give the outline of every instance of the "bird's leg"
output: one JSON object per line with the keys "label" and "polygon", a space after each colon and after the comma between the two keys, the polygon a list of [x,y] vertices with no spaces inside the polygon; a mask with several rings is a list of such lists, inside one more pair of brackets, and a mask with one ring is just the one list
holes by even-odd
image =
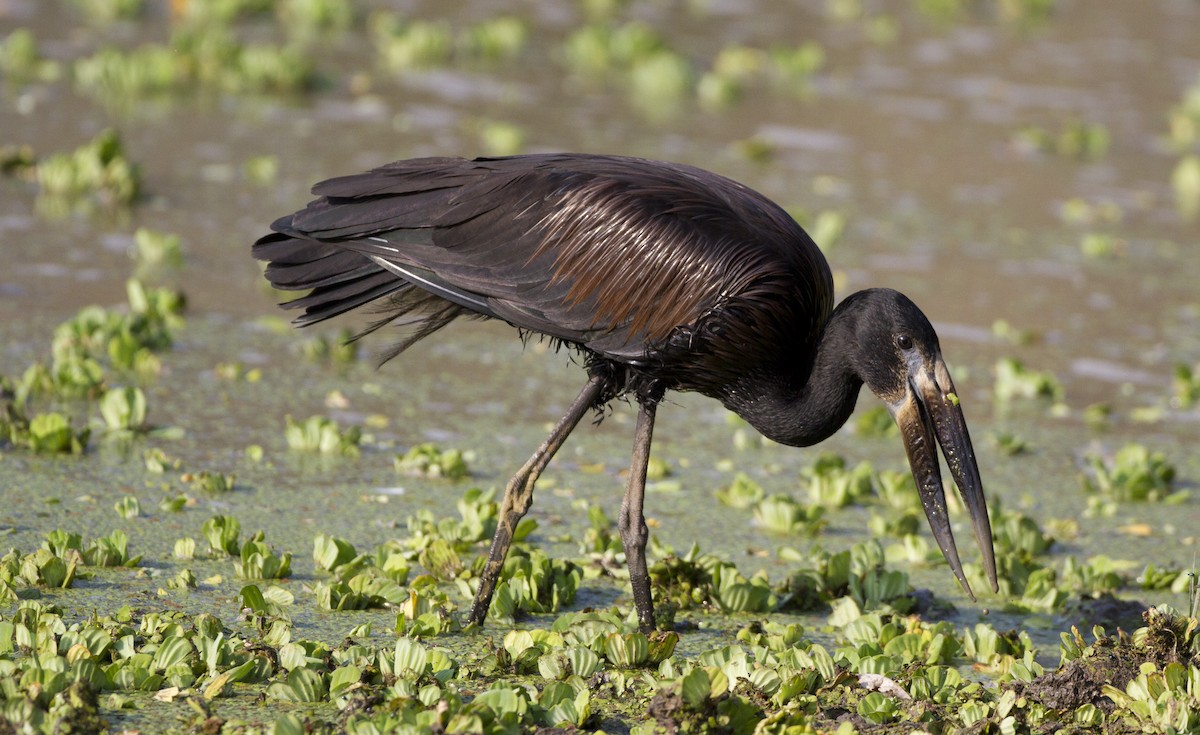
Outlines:
{"label": "bird's leg", "polygon": [[649,535],[643,512],[645,484],[658,398],[639,397],[640,408],[636,425],[634,446],[626,490],[619,515],[618,526],[627,559],[635,607],[638,615],[640,628],[644,633],[655,629],[652,600],[645,551]]}
{"label": "bird's leg", "polygon": [[482,625],[485,618],[517,525],[530,507],[535,483],[546,466],[585,413],[595,405],[606,382],[602,375],[593,375],[545,440],[506,486],[489,555],[467,623]]}

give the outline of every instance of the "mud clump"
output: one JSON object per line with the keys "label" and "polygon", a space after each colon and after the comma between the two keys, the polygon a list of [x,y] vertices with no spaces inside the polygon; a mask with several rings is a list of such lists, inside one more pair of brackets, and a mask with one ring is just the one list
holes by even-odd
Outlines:
{"label": "mud clump", "polygon": [[1109,715],[1115,708],[1114,702],[1102,693],[1103,686],[1109,684],[1122,689],[1138,674],[1138,667],[1145,657],[1131,646],[1118,643],[1112,639],[1106,639],[1106,645],[1102,648],[1097,642],[1096,651],[1092,656],[1071,661],[1056,671],[1048,673],[1028,684],[1017,688],[1018,693],[1042,704],[1052,710],[1071,712],[1083,704],[1091,704]]}
{"label": "mud clump", "polygon": [[[1108,715],[1116,709],[1116,704],[1102,690],[1106,684],[1122,690],[1139,674],[1139,667],[1146,662],[1153,663],[1160,671],[1169,663],[1200,664],[1200,655],[1196,651],[1194,626],[1188,618],[1168,614],[1153,608],[1144,611],[1142,617],[1147,626],[1132,637],[1120,631],[1117,636],[1101,636],[1091,645],[1081,649],[1080,656],[1067,662],[1056,671],[1047,673],[1028,684],[1016,686],[1017,693],[1039,703],[1052,710],[1070,713],[1082,704],[1091,704]],[[1073,630],[1077,642],[1082,642],[1081,636]]]}
{"label": "mud clump", "polygon": [[663,691],[658,694],[651,700],[646,713],[648,718],[654,720],[665,732],[672,733],[677,731],[677,720],[682,714],[684,707],[683,699],[677,692]]}
{"label": "mud clump", "polygon": [[1085,597],[1068,603],[1065,611],[1066,619],[1073,622],[1074,626],[1082,630],[1086,630],[1097,624],[1108,630],[1134,630],[1143,624],[1147,605],[1141,601],[1120,599],[1110,594],[1102,594],[1095,597]]}

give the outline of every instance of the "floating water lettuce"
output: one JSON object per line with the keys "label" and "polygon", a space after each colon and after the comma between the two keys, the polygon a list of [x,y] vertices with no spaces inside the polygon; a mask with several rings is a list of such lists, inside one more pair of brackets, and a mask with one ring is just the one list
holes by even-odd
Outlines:
{"label": "floating water lettuce", "polygon": [[241,579],[258,580],[288,578],[291,574],[291,554],[286,552],[279,556],[264,540],[264,535],[261,531],[240,545],[239,558],[234,560],[235,573]]}
{"label": "floating water lettuce", "polygon": [[442,449],[434,443],[422,443],[412,447],[403,455],[398,455],[395,460],[396,471],[400,473],[455,480],[467,477],[469,472],[463,452],[457,449]]}
{"label": "floating water lettuce", "polygon": [[817,535],[826,523],[822,518],[825,511],[824,506],[816,505],[806,507],[787,494],[776,494],[765,498],[754,506],[753,511],[755,520],[759,526],[770,532],[789,535]]}
{"label": "floating water lettuce", "polygon": [[16,28],[0,42],[0,70],[10,79],[19,83],[34,80],[50,81],[59,76],[61,69],[57,62],[44,58],[39,48],[37,40],[32,31],[26,28]]}
{"label": "floating water lettuce", "polygon": [[236,481],[236,475],[206,470],[198,472],[182,474],[181,480],[193,488],[210,495],[217,495],[230,492],[234,489]]}
{"label": "floating water lettuce", "polygon": [[995,379],[994,393],[998,401],[1007,402],[1014,398],[1042,398],[1058,401],[1063,398],[1063,388],[1053,373],[1038,371],[1028,368],[1018,360],[1011,358],[1004,358],[997,362],[994,368]]}
{"label": "floating water lettuce", "polygon": [[235,517],[217,515],[204,522],[201,533],[209,545],[210,552],[217,555],[237,556],[239,552],[240,523]]}
{"label": "floating water lettuce", "polygon": [[757,574],[748,579],[739,572],[734,565],[711,554],[703,554],[695,544],[686,555],[680,556],[668,556],[652,565],[649,571],[656,597],[666,608],[684,610],[696,608],[719,609],[730,613],[765,612],[774,608],[779,600],[764,574]]}
{"label": "floating water lettuce", "polygon": [[765,497],[765,492],[762,486],[743,473],[738,473],[728,487],[717,490],[715,494],[718,500],[725,505],[735,508],[742,509],[750,508],[761,502]]}
{"label": "floating water lettuce", "polygon": [[989,438],[993,446],[997,448],[1001,453],[1007,456],[1014,456],[1027,453],[1030,448],[1029,443],[1022,437],[1012,432],[1004,431],[998,431],[989,434]]}
{"label": "floating water lettuce", "polygon": [[776,591],[779,596],[779,607],[784,609],[811,610],[826,606],[840,597],[850,600],[863,609],[874,609],[885,605],[899,611],[906,611],[913,606],[912,589],[905,571],[887,569],[884,548],[877,539],[854,544],[850,549],[833,554],[817,548],[801,557],[805,566],[795,570]]}
{"label": "floating water lettuce", "polygon": [[319,34],[331,34],[347,30],[354,20],[354,4],[349,0],[283,0],[274,4],[276,15],[281,23],[291,35],[305,39],[309,39]]}
{"label": "floating water lettuce", "polygon": [[802,471],[802,475],[808,484],[809,501],[815,505],[830,509],[840,508],[861,502],[873,494],[873,469],[869,463],[863,462],[848,470],[843,457],[829,453],[821,453],[811,465]]}
{"label": "floating water lettuce", "polygon": [[373,43],[381,63],[386,68],[396,73],[401,73],[448,63],[453,49],[453,38],[449,25],[443,22],[402,19],[398,14],[382,12],[371,16],[369,26]]}
{"label": "floating water lettuce", "polygon": [[[427,508],[407,517],[405,523],[410,535],[398,546],[419,551],[440,538],[450,543],[457,551],[464,551],[477,542],[489,540],[494,533],[499,509],[494,499],[495,491],[473,488],[464,493],[457,503],[459,518],[436,518]],[[536,522],[524,523],[533,520],[526,518],[518,526],[514,533],[514,541],[522,541],[536,526]]]}
{"label": "floating water lettuce", "polygon": [[1085,491],[1101,495],[1119,501],[1133,501],[1179,503],[1184,502],[1190,494],[1188,490],[1173,490],[1176,471],[1161,452],[1153,452],[1143,445],[1132,443],[1122,447],[1109,460],[1097,454],[1089,454],[1085,459],[1090,473],[1080,478]]}
{"label": "floating water lettuce", "polygon": [[137,264],[139,271],[181,267],[183,262],[182,239],[178,234],[161,232],[142,227],[135,230],[133,245],[130,254]]}
{"label": "floating water lettuce", "polygon": [[115,131],[108,129],[100,133],[91,141],[68,153],[57,153],[40,160],[36,163],[36,177],[44,197],[57,198],[69,203],[86,201],[104,207],[126,206],[134,201],[140,191],[140,175],[138,169],[126,158],[120,138]]}
{"label": "floating water lettuce", "polygon": [[[29,402],[42,397],[66,399],[93,399],[105,395],[106,363],[115,369],[132,373],[140,379],[154,377],[161,363],[153,353],[170,347],[175,330],[181,326],[184,300],[181,294],[167,289],[148,288],[135,279],[127,282],[128,312],[112,311],[97,307],[86,307],[55,329],[51,348],[52,358],[50,366],[34,362],[6,394],[11,407],[9,421],[23,414]],[[101,406],[102,414],[111,427],[123,430],[141,428],[144,423],[145,398],[137,387],[127,387],[105,399]]]}
{"label": "floating water lettuce", "polygon": [[110,431],[129,433],[141,431],[146,428],[147,408],[145,394],[140,388],[127,386],[122,388],[114,388],[106,391],[99,401],[99,408],[106,425]]}
{"label": "floating water lettuce", "polygon": [[[194,20],[174,27],[168,43],[147,43],[129,50],[106,46],[91,56],[75,60],[72,70],[76,85],[82,92],[99,96],[109,104],[130,105],[140,97],[204,89],[236,93],[290,93],[310,89],[318,79],[312,59],[296,46],[243,41],[222,24]],[[219,6],[223,3],[187,3],[188,10]]]}
{"label": "floating water lettuce", "polygon": [[1110,135],[1105,125],[1077,120],[1068,120],[1061,125],[1057,134],[1038,126],[1025,126],[1014,134],[1013,140],[1017,147],[1042,153],[1086,160],[1097,160],[1103,158],[1108,151],[1111,141]]}
{"label": "floating water lettuce", "polygon": [[485,20],[465,28],[457,37],[457,48],[468,57],[485,60],[497,60],[517,57],[526,47],[530,32],[527,24],[522,18],[506,15]]}
{"label": "floating water lettuce", "polygon": [[1179,362],[1173,369],[1172,382],[1175,396],[1174,403],[1182,408],[1189,408],[1200,401],[1200,363],[1190,366]]}
{"label": "floating water lettuce", "polygon": [[354,340],[352,332],[348,329],[343,329],[333,335],[319,335],[300,343],[300,348],[306,359],[316,362],[329,362],[342,365],[353,363],[358,357],[358,343]]}
{"label": "floating water lettuce", "polygon": [[90,428],[74,429],[70,418],[59,412],[40,413],[28,419],[16,407],[10,407],[7,412],[7,416],[0,416],[0,438],[5,438],[15,446],[22,446],[39,453],[66,453],[81,454],[86,449],[90,435]]}
{"label": "floating water lettuce", "polygon": [[854,430],[857,435],[865,437],[892,437],[899,436],[899,428],[885,406],[874,406],[860,413],[854,423]]}
{"label": "floating water lettuce", "polygon": [[573,601],[583,576],[582,568],[570,561],[551,558],[537,548],[525,554],[518,547],[506,560],[496,594],[497,602],[493,603],[490,614],[497,620],[512,620],[520,612],[542,613],[555,612]]}
{"label": "floating water lettuce", "polygon": [[596,23],[583,26],[570,33],[563,46],[563,55],[570,69],[578,74],[586,76],[603,75],[627,68],[637,60],[650,57],[667,48],[661,36],[648,25],[634,21],[618,25]]}
{"label": "floating water lettuce", "polygon": [[136,497],[131,495],[125,495],[118,500],[114,507],[118,515],[125,520],[129,520],[136,519],[141,513],[140,503]]}
{"label": "floating water lettuce", "polygon": [[1124,252],[1127,246],[1126,242],[1120,238],[1110,233],[1100,232],[1086,232],[1081,236],[1079,245],[1081,253],[1087,258],[1098,259],[1111,258]]}
{"label": "floating water lettuce", "polygon": [[326,454],[335,454],[353,457],[358,456],[362,429],[356,426],[349,427],[343,430],[335,420],[322,416],[312,416],[302,422],[297,421],[288,416],[286,420],[285,438],[290,449],[297,451]]}

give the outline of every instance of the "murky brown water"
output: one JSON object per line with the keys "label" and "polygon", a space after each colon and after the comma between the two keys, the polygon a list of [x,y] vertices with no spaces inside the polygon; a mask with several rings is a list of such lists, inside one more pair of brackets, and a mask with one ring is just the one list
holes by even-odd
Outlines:
{"label": "murky brown water", "polygon": [[[131,524],[162,547],[143,550],[163,560],[177,536],[194,535],[211,512],[234,510],[247,530],[267,527],[269,540],[296,553],[301,578],[315,532],[342,534],[363,549],[388,538],[390,524],[423,504],[447,512],[463,488],[396,477],[388,450],[431,438],[477,451],[478,483],[501,486],[575,394],[583,374],[563,356],[522,345],[504,325],[457,324],[376,373],[368,364],[339,371],[295,359],[294,345],[308,335],[270,331],[258,321],[277,314],[248,248],[274,218],[304,204],[313,181],[413,155],[484,153],[477,130],[489,118],[521,126],[527,151],[573,150],[613,152],[696,163],[743,181],[790,207],[844,212],[848,230],[829,251],[842,294],[874,284],[905,291],[932,317],[960,388],[990,495],[1044,517],[1079,517],[1084,507],[1076,461],[1084,450],[1142,440],[1177,464],[1185,487],[1200,483],[1200,459],[1194,451],[1200,413],[1169,409],[1157,423],[1135,423],[1131,410],[1168,401],[1172,365],[1200,361],[1199,231],[1175,212],[1168,177],[1179,156],[1165,142],[1167,112],[1200,77],[1200,5],[1190,1],[1063,0],[1045,23],[1004,22],[992,3],[970,3],[961,17],[944,23],[912,10],[898,16],[894,43],[871,42],[865,21],[832,19],[823,2],[714,1],[641,3],[625,13],[654,27],[703,70],[726,43],[765,47],[815,40],[826,49],[827,62],[803,95],[755,84],[735,106],[715,112],[692,102],[647,116],[616,86],[583,82],[564,72],[559,47],[583,16],[574,3],[413,2],[402,5],[415,16],[463,22],[513,12],[531,23],[530,49],[517,60],[394,76],[376,67],[362,29],[330,38],[314,51],[326,86],[313,94],[286,98],[208,95],[142,102],[117,113],[74,90],[69,81],[0,86],[0,144],[27,143],[40,153],[70,149],[113,125],[144,174],[147,199],[122,216],[51,218],[37,214],[33,186],[0,178],[0,372],[11,374],[48,351],[51,327],[85,305],[122,303],[132,233],[139,225],[183,235],[187,264],[174,278],[190,298],[189,324],[150,395],[152,421],[186,428],[186,439],[164,445],[188,467],[237,472],[243,490],[180,515],[125,523],[110,510],[116,496],[133,491],[151,508],[161,492],[133,458],[109,448],[75,460],[0,453],[1,521],[11,544],[29,550],[57,524],[91,533]],[[747,571],[763,563],[781,577],[783,564],[743,553],[779,546],[710,498],[732,475],[715,464],[726,458],[774,490],[795,490],[795,477],[813,453],[777,448],[736,451],[721,407],[693,396],[678,396],[659,413],[657,452],[677,466],[683,493],[651,493],[646,505],[660,538],[680,549],[701,538],[704,548],[732,555]],[[580,497],[600,501],[615,514],[632,431],[631,411],[619,405],[600,428],[581,427],[555,466],[534,510],[547,530],[581,533],[587,522],[571,504]],[[1200,518],[1195,500],[1181,507],[1128,506],[1115,518],[1090,519],[1064,553],[1190,564]],[[96,31],[57,1],[0,0],[0,38],[19,26],[33,29],[47,55],[65,62],[111,43],[126,46],[166,36],[164,17]],[[359,460],[323,465],[301,462],[285,452],[282,420],[325,412],[350,422],[378,412],[393,419]],[[1005,355],[1058,375],[1066,391],[1067,414],[1052,418],[1041,404],[993,405],[991,366]],[[1013,142],[1022,126],[1038,125],[1056,134],[1072,120],[1104,125],[1112,137],[1110,151],[1096,161],[1032,152]],[[900,442],[841,433],[824,447],[886,467],[904,467]],[[1059,209],[1072,198],[1117,205],[1120,222],[1065,225]],[[211,367],[227,359],[263,367],[267,377],[258,385],[218,383]],[[278,181],[259,188],[240,175],[243,162],[265,154],[279,158]],[[864,514],[837,515],[824,542],[838,547],[865,535]],[[1112,234],[1122,243],[1115,259],[1086,258],[1078,245],[1085,231]],[[985,438],[996,429],[1014,431],[1032,442],[1033,454],[1006,459]],[[1087,429],[1081,411],[1097,401],[1114,406],[1111,429]],[[1019,347],[991,335],[1000,318],[1042,339]],[[735,144],[755,136],[776,151],[768,162],[748,161]],[[962,604],[944,567],[916,575]],[[1149,522],[1155,534],[1143,539],[1114,531],[1133,520]],[[265,446],[270,466],[248,465],[242,451],[251,443]],[[329,412],[323,399],[335,387],[345,391],[350,408]],[[376,488],[402,486],[385,506],[373,501]],[[324,619],[310,625],[342,632],[349,623]]]}

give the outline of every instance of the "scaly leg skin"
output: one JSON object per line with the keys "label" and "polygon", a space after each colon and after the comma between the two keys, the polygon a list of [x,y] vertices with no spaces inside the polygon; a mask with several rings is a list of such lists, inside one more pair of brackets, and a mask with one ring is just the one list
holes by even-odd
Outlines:
{"label": "scaly leg skin", "polygon": [[518,523],[530,508],[535,483],[547,465],[586,412],[594,406],[601,393],[605,382],[603,376],[592,376],[547,438],[506,486],[488,560],[468,619],[468,625],[482,625],[485,619]]}
{"label": "scaly leg skin", "polygon": [[648,539],[648,531],[643,512],[644,491],[658,399],[641,398],[635,433],[635,440],[627,485],[619,516],[618,526],[626,555],[634,601],[639,620],[639,628],[644,632],[652,632],[655,627],[651,591],[645,552]]}

